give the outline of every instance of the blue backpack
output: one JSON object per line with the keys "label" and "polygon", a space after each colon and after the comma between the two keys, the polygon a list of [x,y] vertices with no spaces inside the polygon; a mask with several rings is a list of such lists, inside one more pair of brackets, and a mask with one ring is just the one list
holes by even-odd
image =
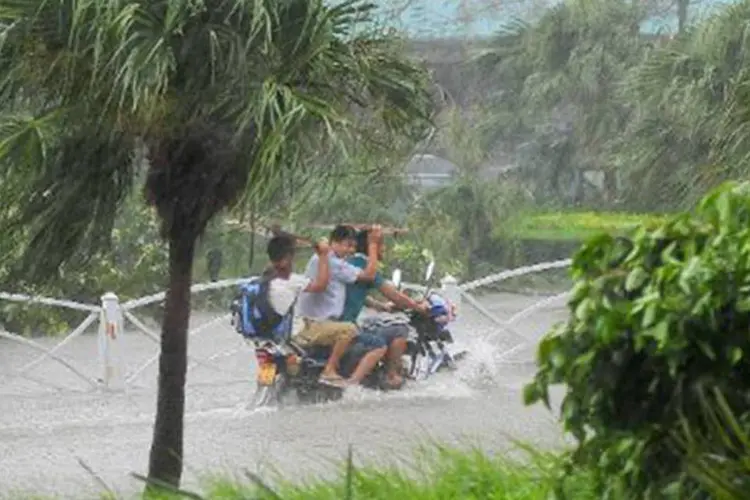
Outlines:
{"label": "blue backpack", "polygon": [[232,311],[236,316],[235,326],[238,333],[249,339],[257,338],[273,340],[287,338],[291,332],[293,312],[293,307],[284,315],[278,314],[271,305],[269,299],[269,287],[273,276],[267,274],[240,286],[240,292],[232,306]]}

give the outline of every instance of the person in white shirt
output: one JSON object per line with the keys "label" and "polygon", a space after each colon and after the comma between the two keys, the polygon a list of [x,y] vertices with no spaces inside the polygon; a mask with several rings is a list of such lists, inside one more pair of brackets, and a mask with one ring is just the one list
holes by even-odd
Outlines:
{"label": "person in white shirt", "polygon": [[360,341],[373,340],[367,345],[374,350],[367,359],[349,380],[345,380],[338,372],[340,361],[359,333],[357,326],[353,323],[341,321],[346,295],[346,285],[361,280],[372,280],[377,270],[377,258],[378,242],[382,235],[382,229],[377,224],[370,229],[371,237],[368,248],[368,263],[363,269],[347,263],[345,259],[354,249],[356,233],[352,227],[341,225],[334,228],[330,235],[331,252],[327,258],[312,256],[308,263],[305,274],[310,279],[317,278],[321,273],[324,265],[328,268],[330,277],[326,291],[322,293],[301,293],[296,311],[303,318],[304,326],[294,337],[299,344],[305,346],[331,346],[331,352],[320,378],[320,382],[341,387],[360,383],[363,377],[368,375],[385,353],[385,344],[376,338],[359,338]]}
{"label": "person in white shirt", "polygon": [[[268,297],[269,304],[277,314],[284,316],[288,313],[298,297],[302,292],[315,293],[322,293],[327,289],[329,278],[328,258],[321,258],[320,272],[312,279],[300,274],[293,273],[293,263],[296,250],[296,244],[294,238],[284,235],[272,237],[267,246],[267,251],[271,266],[268,272],[273,273],[269,282]],[[316,253],[321,257],[327,257],[330,252],[328,241],[322,238],[315,246]]]}

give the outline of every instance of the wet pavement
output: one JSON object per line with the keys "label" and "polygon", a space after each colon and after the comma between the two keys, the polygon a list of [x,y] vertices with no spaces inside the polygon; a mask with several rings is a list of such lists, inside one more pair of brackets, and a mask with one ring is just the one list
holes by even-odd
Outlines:
{"label": "wet pavement", "polygon": [[[341,402],[260,410],[246,409],[254,388],[254,365],[252,353],[220,314],[195,313],[192,318],[193,327],[205,326],[190,337],[189,353],[200,361],[189,368],[185,436],[185,487],[196,487],[202,474],[218,472],[239,473],[247,469],[267,477],[294,472],[295,477],[334,474],[351,444],[357,462],[372,463],[409,462],[418,446],[433,440],[483,448],[491,453],[509,450],[513,438],[547,447],[561,444],[561,434],[553,415],[542,407],[524,408],[521,399],[522,385],[534,374],[532,359],[535,342],[565,313],[557,304],[533,312],[510,330],[494,323],[466,304],[454,329],[457,342],[472,353],[455,373],[442,373],[424,382],[412,384],[399,393],[380,394],[357,389],[349,391]],[[16,497],[15,492],[50,494],[63,498],[93,498],[103,489],[78,461],[93,469],[106,484],[127,495],[141,486],[129,476],[131,472],[146,473],[155,404],[156,363],[148,367],[122,391],[106,392],[95,390],[53,360],[46,360],[30,371],[32,380],[11,374],[40,354],[19,344],[0,338],[0,496]],[[128,329],[117,355],[124,373],[133,373],[157,353],[157,345],[146,336]],[[100,376],[96,335],[86,334],[62,348],[60,354],[93,379]],[[544,298],[506,293],[481,296],[480,302],[502,320]],[[44,339],[45,345],[52,346],[56,340]],[[526,346],[507,353],[524,341]]]}

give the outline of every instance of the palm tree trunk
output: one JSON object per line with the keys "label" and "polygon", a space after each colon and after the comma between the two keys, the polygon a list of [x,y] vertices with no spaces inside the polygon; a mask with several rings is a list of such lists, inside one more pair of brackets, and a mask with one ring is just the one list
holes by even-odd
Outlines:
{"label": "palm tree trunk", "polygon": [[159,362],[158,401],[149,464],[149,479],[177,486],[180,482],[182,470],[183,446],[183,427],[185,400],[185,386],[187,366],[187,338],[190,313],[192,269],[196,239],[189,235],[169,238],[169,281],[165,304],[161,338],[161,350]]}

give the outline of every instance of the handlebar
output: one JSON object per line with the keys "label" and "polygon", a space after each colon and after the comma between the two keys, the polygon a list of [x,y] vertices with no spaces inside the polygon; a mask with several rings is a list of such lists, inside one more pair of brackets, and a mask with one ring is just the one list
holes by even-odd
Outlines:
{"label": "handlebar", "polygon": [[[394,304],[392,311],[395,312],[401,312],[410,315],[414,314],[423,317],[432,319],[438,317],[443,316],[443,314],[435,314],[433,309],[436,305],[444,307],[449,318],[449,322],[456,318],[456,309],[455,304],[436,293],[430,292],[420,300],[428,301],[429,306],[428,310],[425,314],[415,309],[402,307],[398,306]],[[431,300],[431,297],[437,297],[439,300]]]}

